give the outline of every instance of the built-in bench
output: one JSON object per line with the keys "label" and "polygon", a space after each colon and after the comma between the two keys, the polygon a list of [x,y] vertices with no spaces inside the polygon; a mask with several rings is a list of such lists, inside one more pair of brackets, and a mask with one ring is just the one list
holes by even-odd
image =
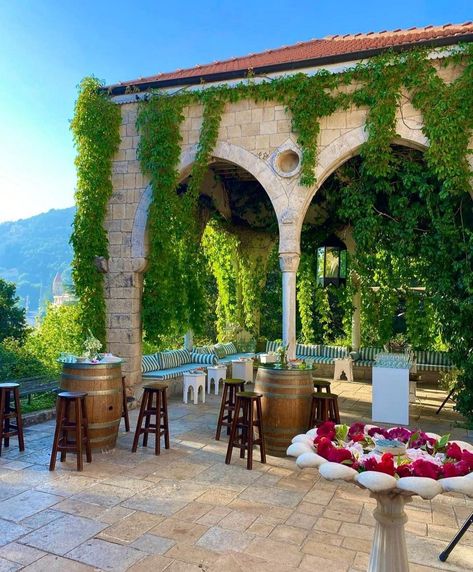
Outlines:
{"label": "built-in bench", "polygon": [[45,375],[41,376],[35,376],[27,378],[12,379],[2,383],[17,383],[20,385],[19,390],[20,398],[27,397],[29,403],[31,403],[31,397],[34,395],[58,390],[59,386],[58,379],[52,379],[51,376]]}

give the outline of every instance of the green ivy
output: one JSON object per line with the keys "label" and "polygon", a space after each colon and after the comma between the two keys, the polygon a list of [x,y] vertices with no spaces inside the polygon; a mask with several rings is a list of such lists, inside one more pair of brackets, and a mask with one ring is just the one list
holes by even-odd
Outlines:
{"label": "green ivy", "polygon": [[120,143],[119,129],[121,121],[120,108],[114,104],[102,89],[102,83],[93,77],[87,77],[81,82],[71,127],[77,152],[75,163],[77,171],[76,212],[71,240],[74,251],[73,268],[72,272],[76,293],[80,299],[81,308],[80,319],[82,332],[85,336],[89,329],[100,341],[105,342],[105,305],[103,287],[103,275],[96,270],[95,262],[96,256],[108,258],[108,242],[104,224],[108,202],[112,194],[112,183],[111,179],[112,159]]}

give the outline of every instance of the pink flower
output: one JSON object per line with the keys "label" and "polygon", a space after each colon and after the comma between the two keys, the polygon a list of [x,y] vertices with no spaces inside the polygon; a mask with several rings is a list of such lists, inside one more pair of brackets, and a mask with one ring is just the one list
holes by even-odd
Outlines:
{"label": "pink flower", "polygon": [[348,438],[354,440],[354,436],[360,434],[364,436],[365,423],[360,422],[356,422],[352,424],[351,425],[348,432]]}
{"label": "pink flower", "polygon": [[364,440],[365,439],[365,435],[363,433],[359,433],[351,436],[351,440],[356,443]]}
{"label": "pink flower", "polygon": [[331,421],[324,421],[317,429],[317,437],[328,437],[332,441],[335,437],[335,423]]}
{"label": "pink flower", "polygon": [[445,463],[442,468],[443,477],[450,477],[463,476],[469,473],[469,467],[467,463],[463,461],[459,461],[455,463],[451,462]]}
{"label": "pink flower", "polygon": [[376,435],[381,435],[386,438],[389,438],[389,434],[387,429],[378,427],[374,427],[370,429],[369,428],[368,435],[372,437]]}
{"label": "pink flower", "polygon": [[329,453],[334,447],[331,441],[331,440],[326,437],[320,437],[320,438],[316,444],[317,449],[317,453],[328,460]]}
{"label": "pink flower", "polygon": [[426,477],[434,479],[438,479],[439,475],[440,475],[441,467],[429,461],[419,458],[412,463],[413,476]]}
{"label": "pink flower", "polygon": [[462,460],[462,451],[458,444],[454,443],[449,443],[446,449],[446,453],[447,457],[454,459],[458,461]]}
{"label": "pink flower", "polygon": [[411,431],[405,428],[399,427],[395,427],[393,428],[388,430],[388,438],[390,439],[394,439],[407,443],[411,437],[412,433]]}

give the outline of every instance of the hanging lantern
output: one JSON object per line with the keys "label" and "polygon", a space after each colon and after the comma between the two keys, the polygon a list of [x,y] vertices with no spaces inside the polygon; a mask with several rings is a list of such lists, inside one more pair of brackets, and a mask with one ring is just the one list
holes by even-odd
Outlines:
{"label": "hanging lantern", "polygon": [[317,248],[317,285],[324,287],[331,285],[338,286],[345,284],[347,273],[347,250],[345,244],[334,235],[327,238],[321,246]]}

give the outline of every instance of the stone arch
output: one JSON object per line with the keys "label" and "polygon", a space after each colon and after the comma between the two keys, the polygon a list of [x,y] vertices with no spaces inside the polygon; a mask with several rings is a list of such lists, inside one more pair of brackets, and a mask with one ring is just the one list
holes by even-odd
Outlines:
{"label": "stone arch", "polygon": [[[218,143],[212,153],[212,159],[219,159],[228,161],[241,167],[251,174],[259,182],[266,192],[270,200],[279,224],[280,232],[280,241],[284,241],[284,237],[288,232],[287,212],[288,208],[288,198],[284,187],[278,177],[266,162],[244,148],[223,141]],[[131,253],[134,260],[146,259],[147,254],[146,233],[148,210],[152,196],[151,185],[148,185],[142,195],[135,214],[131,240]],[[181,155],[179,170],[181,180],[185,179],[190,173],[197,153],[197,144],[184,150]]]}

